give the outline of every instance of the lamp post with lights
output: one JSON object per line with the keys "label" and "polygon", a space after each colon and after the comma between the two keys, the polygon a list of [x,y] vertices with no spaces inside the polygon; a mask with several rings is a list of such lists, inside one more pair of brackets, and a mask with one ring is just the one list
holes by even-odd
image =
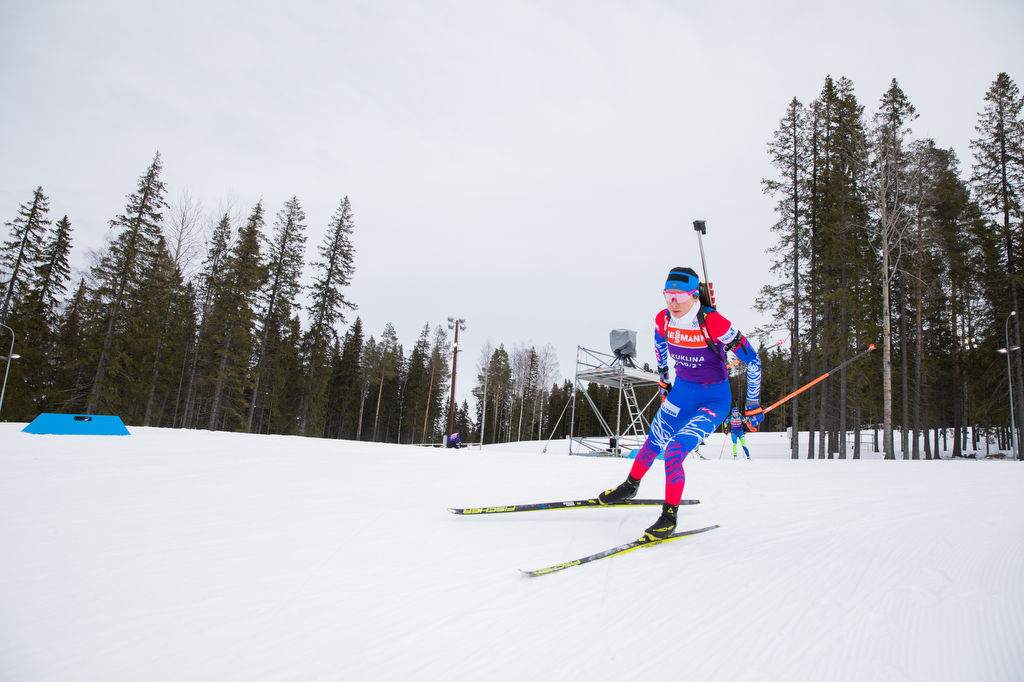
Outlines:
{"label": "lamp post with lights", "polygon": [[19,358],[21,356],[13,353],[15,341],[15,333],[13,329],[4,324],[0,323],[0,327],[8,330],[11,334],[11,341],[10,348],[6,356],[0,356],[0,360],[6,360],[6,367],[2,387],[0,387],[0,410],[2,410],[3,402],[10,365],[11,360]]}

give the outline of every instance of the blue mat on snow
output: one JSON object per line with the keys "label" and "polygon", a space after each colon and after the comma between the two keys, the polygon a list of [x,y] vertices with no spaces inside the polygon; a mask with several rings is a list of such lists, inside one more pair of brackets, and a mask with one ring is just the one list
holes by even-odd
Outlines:
{"label": "blue mat on snow", "polygon": [[131,435],[119,416],[114,415],[86,415],[42,413],[21,431],[33,434],[77,435]]}
{"label": "blue mat on snow", "polygon": [[[629,452],[626,456],[627,458],[634,459],[637,457],[640,451],[640,448],[635,448]],[[656,460],[664,460],[664,452],[657,454]]]}

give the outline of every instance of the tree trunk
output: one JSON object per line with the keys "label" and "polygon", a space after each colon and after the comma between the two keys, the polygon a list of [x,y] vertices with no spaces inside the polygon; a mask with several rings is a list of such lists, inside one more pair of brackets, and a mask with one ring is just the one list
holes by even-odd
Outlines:
{"label": "tree trunk", "polygon": [[901,441],[902,459],[909,459],[909,426],[910,422],[909,411],[909,379],[907,346],[906,305],[906,293],[904,284],[901,280],[899,291],[900,301],[899,310],[900,335],[901,381],[902,403]]}
{"label": "tree trunk", "polygon": [[[959,337],[957,326],[958,317],[956,312],[958,308],[957,288],[955,278],[951,285],[951,327],[953,376],[951,389],[953,405],[953,446],[952,457],[958,457],[962,455],[960,432],[960,427],[962,420],[962,401],[960,376]],[[944,431],[944,443],[945,441],[945,429]]]}
{"label": "tree trunk", "polygon": [[885,210],[883,201],[882,234],[882,295],[883,349],[882,357],[883,367],[883,445],[886,459],[894,459],[892,411],[891,325],[889,297],[889,250],[888,241],[885,231],[886,221]]}
{"label": "tree trunk", "polygon": [[378,394],[378,398],[376,406],[374,426],[371,440],[376,442],[379,413],[382,395],[382,391],[384,380],[384,374],[382,371]]}
{"label": "tree trunk", "polygon": [[356,436],[358,442],[361,438],[361,432],[363,420],[365,398],[368,391],[369,384],[366,384],[361,392],[359,413]]}
{"label": "tree trunk", "polygon": [[426,405],[424,417],[423,427],[421,435],[421,443],[426,443],[426,435],[431,399],[432,388],[435,371],[435,363],[431,362],[431,372],[426,399]]}

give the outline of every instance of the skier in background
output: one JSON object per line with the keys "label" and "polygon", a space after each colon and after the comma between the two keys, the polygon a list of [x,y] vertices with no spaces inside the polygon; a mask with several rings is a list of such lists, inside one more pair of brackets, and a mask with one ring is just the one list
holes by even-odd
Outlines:
{"label": "skier in background", "polygon": [[728,421],[728,427],[731,433],[732,447],[734,459],[737,457],[737,440],[741,443],[743,449],[748,460],[750,459],[750,453],[745,438],[745,432],[748,419],[740,415],[738,407],[734,406]]}
{"label": "skier in background", "polygon": [[[677,267],[671,270],[665,283],[664,296],[668,307],[657,314],[655,320],[655,349],[661,379],[659,383],[664,399],[652,423],[649,435],[633,463],[627,479],[617,487],[601,493],[598,500],[607,504],[633,498],[637,493],[640,481],[660,453],[664,452],[665,470],[665,500],[660,518],[644,532],[648,539],[660,539],[670,536],[675,530],[679,505],[685,484],[684,458],[723,423],[732,402],[726,358],[727,351],[732,351],[747,367],[746,415],[754,428],[764,420],[760,402],[760,359],[749,341],[706,301],[700,298],[700,281],[694,269]],[[669,362],[675,363],[675,383],[669,381]]]}
{"label": "skier in background", "polygon": [[457,432],[450,435],[447,440],[447,448],[462,448],[460,434]]}

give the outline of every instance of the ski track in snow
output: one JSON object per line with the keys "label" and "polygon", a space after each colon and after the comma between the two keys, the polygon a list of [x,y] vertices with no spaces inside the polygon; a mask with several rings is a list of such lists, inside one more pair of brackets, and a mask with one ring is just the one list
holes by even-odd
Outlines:
{"label": "ski track in snow", "polygon": [[[565,456],[565,444],[522,443],[455,452],[380,444],[130,427],[132,437],[29,436],[17,425],[0,423],[0,680],[334,680],[338,679],[575,680],[651,678],[738,681],[1014,681],[1024,679],[1024,524],[1022,463],[973,461],[788,460],[788,441],[779,434],[750,434],[753,461],[716,459],[721,433],[705,446],[707,461],[688,459],[686,496],[703,504],[680,508],[679,529],[722,524],[712,532],[533,579],[516,571],[550,565],[635,539],[658,514],[658,508],[583,509],[474,517],[453,516],[445,508],[591,497],[624,479],[629,461]],[[641,485],[640,496],[660,497],[664,475],[658,462]]]}

